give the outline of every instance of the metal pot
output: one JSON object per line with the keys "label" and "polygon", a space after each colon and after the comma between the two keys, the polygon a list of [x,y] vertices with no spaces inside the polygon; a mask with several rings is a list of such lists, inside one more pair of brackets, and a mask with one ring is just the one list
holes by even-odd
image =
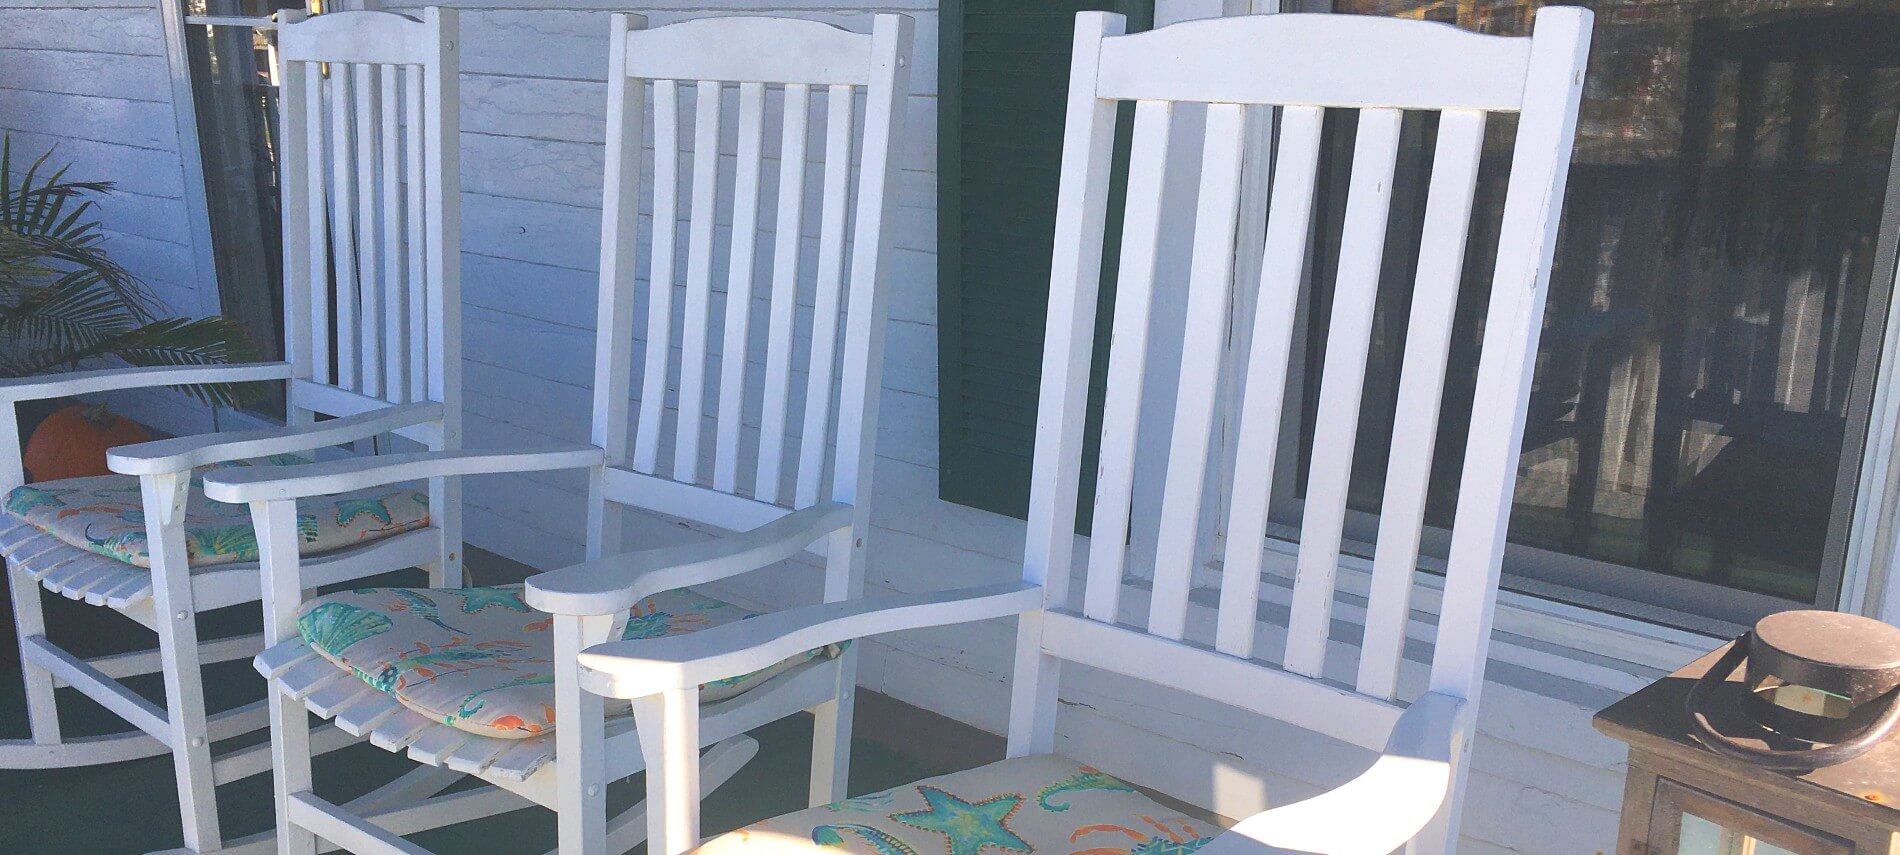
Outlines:
{"label": "metal pot", "polygon": [[[1739,637],[1731,648],[1694,686],[1686,702],[1698,741],[1718,753],[1768,768],[1802,772],[1841,763],[1866,753],[1900,728],[1900,628],[1860,616],[1829,611],[1801,610],[1773,614],[1759,621],[1752,632]],[[1744,665],[1745,716],[1763,732],[1756,737],[1770,744],[1790,744],[1789,748],[1761,748],[1718,732],[1709,723],[1705,709],[1716,688]]]}

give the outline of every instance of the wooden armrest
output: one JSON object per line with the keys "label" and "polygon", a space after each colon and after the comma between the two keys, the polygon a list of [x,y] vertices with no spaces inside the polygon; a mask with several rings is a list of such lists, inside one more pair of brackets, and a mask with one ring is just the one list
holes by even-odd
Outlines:
{"label": "wooden armrest", "polygon": [[851,525],[852,506],[827,501],[789,514],[758,528],[698,543],[635,551],[609,556],[538,575],[526,581],[526,603],[545,613],[572,615],[605,615],[621,613],[646,598],[660,592],[704,583],[755,570],[796,555],[815,540]]}
{"label": "wooden armrest", "polygon": [[292,499],[317,495],[327,495],[424,478],[583,468],[601,465],[605,454],[596,446],[564,446],[551,448],[514,451],[459,451],[423,452],[348,459],[282,467],[250,467],[220,470],[205,475],[205,494],[213,500],[235,503]]}
{"label": "wooden armrest", "polygon": [[1397,721],[1382,756],[1365,772],[1345,784],[1323,794],[1247,817],[1200,849],[1197,855],[1315,855],[1388,855],[1416,837],[1434,817],[1448,795],[1459,742],[1463,737],[1466,702],[1446,694],[1429,693],[1412,704]]}
{"label": "wooden armrest", "polygon": [[0,401],[14,402],[81,395],[107,391],[163,386],[245,382],[290,379],[295,369],[288,362],[196,366],[126,367],[79,371],[0,380]]}
{"label": "wooden armrest", "polygon": [[635,698],[755,672],[804,651],[884,633],[982,620],[1024,613],[1041,607],[1041,586],[1018,581],[981,587],[834,602],[791,609],[681,635],[609,642],[591,647],[579,655],[582,687],[595,694],[618,698]]}
{"label": "wooden armrest", "polygon": [[139,475],[182,472],[211,463],[317,449],[375,436],[408,426],[439,420],[443,412],[439,403],[427,402],[400,405],[311,424],[171,438],[112,448],[107,455],[108,468],[120,474]]}

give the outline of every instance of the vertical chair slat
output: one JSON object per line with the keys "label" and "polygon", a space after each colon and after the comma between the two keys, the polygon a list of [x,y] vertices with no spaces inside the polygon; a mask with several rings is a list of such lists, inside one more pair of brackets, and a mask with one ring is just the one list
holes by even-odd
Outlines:
{"label": "vertical chair slat", "polygon": [[381,220],[383,227],[383,267],[382,274],[385,399],[399,403],[408,400],[407,363],[409,348],[407,333],[408,302],[405,287],[404,217],[401,179],[402,171],[400,146],[401,126],[400,66],[381,69],[379,169],[381,181]]}
{"label": "vertical chair slat", "polygon": [[1084,613],[1092,619],[1114,622],[1118,611],[1130,515],[1136,443],[1147,354],[1148,330],[1157,261],[1173,107],[1170,101],[1142,101],[1136,105],[1114,312],[1112,340],[1122,344],[1110,356],[1090,541],[1087,582],[1084,597]]}
{"label": "vertical chair slat", "polygon": [[1187,604],[1196,558],[1201,512],[1228,315],[1234,255],[1232,249],[1238,212],[1245,113],[1241,104],[1210,104],[1208,110],[1186,311],[1187,334],[1182,357],[1154,571],[1154,582],[1148,626],[1151,633],[1178,640],[1184,633]]}
{"label": "vertical chair slat", "polygon": [[330,208],[332,252],[334,279],[336,385],[349,390],[358,389],[356,367],[357,265],[353,218],[356,196],[350,172],[354,160],[351,67],[344,63],[332,63],[330,69],[331,156],[329,160],[333,192]]}
{"label": "vertical chair slat", "polygon": [[[282,269],[286,312],[285,337],[285,359],[302,371],[313,371],[311,292],[321,286],[311,277],[306,260],[325,254],[318,251],[312,211],[321,209],[321,197],[310,194],[311,134],[321,132],[320,101],[309,101],[306,79],[317,74],[308,63],[285,63],[273,75],[280,77],[279,121],[281,170],[280,181],[284,229],[282,237]],[[313,121],[312,107],[319,108]]]}
{"label": "vertical chair slat", "polygon": [[1316,677],[1323,668],[1360,406],[1388,216],[1403,111],[1381,108],[1360,110],[1330,321],[1328,325],[1318,413],[1306,491],[1301,540],[1284,665],[1295,673]]}
{"label": "vertical chair slat", "polygon": [[744,407],[746,367],[748,359],[755,256],[757,242],[764,103],[764,84],[750,81],[738,86],[739,125],[725,325],[722,345],[714,477],[714,489],[729,493],[736,489],[740,437]]}
{"label": "vertical chair slat", "polygon": [[311,362],[312,381],[323,383],[331,382],[332,325],[329,306],[330,282],[330,263],[328,215],[325,126],[325,80],[320,63],[301,63],[305,85],[304,106],[307,123],[304,127],[304,142],[309,156],[301,166],[304,173],[307,202],[307,237],[311,250],[304,260],[307,265]]}
{"label": "vertical chair slat", "polygon": [[407,268],[409,342],[413,352],[408,364],[410,401],[426,400],[428,394],[428,379],[431,368],[427,343],[430,319],[426,297],[427,269],[425,250],[428,233],[424,208],[423,77],[421,65],[410,65],[403,68],[406,123],[403,150],[406,172]]}
{"label": "vertical chair slat", "polygon": [[1355,685],[1360,693],[1392,699],[1409,620],[1411,590],[1421,536],[1449,346],[1484,137],[1485,113],[1476,111],[1445,111],[1440,118],[1404,352],[1362,646]]}
{"label": "vertical chair slat", "polygon": [[683,313],[680,395],[677,415],[673,478],[684,483],[697,483],[699,472],[699,442],[704,413],[705,373],[708,349],[713,231],[715,227],[722,85],[715,81],[699,81],[696,86],[692,197],[690,212],[686,292]]}
{"label": "vertical chair slat", "polygon": [[648,311],[643,383],[635,441],[634,466],[641,472],[655,473],[663,421],[671,337],[678,206],[678,82],[671,80],[653,80],[655,173]]}
{"label": "vertical chair slat", "polygon": [[1548,6],[1537,13],[1525,89],[1527,96],[1519,117],[1481,348],[1471,429],[1466,445],[1441,610],[1445,614],[1478,615],[1478,620],[1441,623],[1434,649],[1430,685],[1431,690],[1465,691],[1482,680],[1528,402],[1565,184],[1568,174],[1590,36],[1590,14],[1579,10]]}
{"label": "vertical chair slat", "polygon": [[353,71],[355,127],[355,177],[357,184],[357,226],[359,299],[358,321],[360,371],[360,391],[371,397],[382,397],[383,364],[381,348],[381,325],[378,321],[381,298],[379,228],[380,203],[377,180],[380,107],[380,67],[372,64],[357,65]]}
{"label": "vertical chair slat", "polygon": [[801,246],[810,97],[809,84],[787,84],[785,88],[774,250],[759,458],[755,481],[755,498],[766,503],[777,503],[783,469],[792,360],[792,342],[797,309],[797,278]]}
{"label": "vertical chair slat", "polygon": [[1263,247],[1245,381],[1240,405],[1215,645],[1220,652],[1246,659],[1253,656],[1261,567],[1288,369],[1314,201],[1324,110],[1315,106],[1288,106],[1283,111]]}
{"label": "vertical chair slat", "polygon": [[797,505],[804,508],[816,501],[822,476],[826,432],[828,428],[841,301],[847,194],[850,178],[853,113],[853,90],[849,85],[832,85],[827,96],[827,135],[815,309],[795,498]]}

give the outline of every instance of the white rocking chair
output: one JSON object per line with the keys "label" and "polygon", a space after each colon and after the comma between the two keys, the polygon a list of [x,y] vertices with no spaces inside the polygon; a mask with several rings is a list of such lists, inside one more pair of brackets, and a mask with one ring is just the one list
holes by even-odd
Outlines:
{"label": "white rocking chair", "polygon": [[[605,193],[592,446],[542,451],[424,453],[209,474],[208,496],[251,505],[264,559],[267,649],[255,661],[270,682],[280,853],[313,853],[317,837],[360,853],[422,852],[404,839],[422,816],[468,818],[538,805],[556,810],[561,853],[624,852],[645,838],[640,805],[608,821],[605,784],[640,771],[646,716],[609,718],[600,697],[582,692],[573,669],[580,650],[612,639],[691,630],[744,616],[736,608],[682,589],[777,564],[809,549],[825,557],[825,601],[859,597],[881,371],[897,138],[901,137],[912,23],[906,16],[878,15],[869,35],[804,20],[744,17],[708,18],[647,30],[637,15],[612,16]],[[587,563],[535,577],[523,596],[504,589],[354,591],[303,601],[313,573],[296,551],[295,500],[412,478],[588,468]],[[712,687],[700,728],[709,787],[731,776],[757,749],[744,731],[805,710],[816,712],[813,803],[841,798],[848,759],[855,653],[814,647]],[[412,760],[490,784],[374,811],[340,807],[313,793],[307,709]],[[650,80],[656,154],[649,287],[638,425],[628,460],[642,142]],[[783,99],[776,209],[762,364],[753,365],[752,323],[768,86]],[[720,105],[728,88],[736,88],[738,144],[723,321],[713,315],[714,240],[719,209]],[[809,121],[813,88],[825,92],[823,171],[815,279],[808,291],[800,277]],[[684,546],[621,552],[624,507],[661,513],[738,533]],[[679,89],[696,88],[690,209],[679,204]],[[674,313],[676,221],[687,216],[682,321]],[[865,103],[853,215],[854,91]],[[677,408],[669,407],[674,341],[678,341]]]}
{"label": "white rocking chair", "polygon": [[[1043,851],[1383,853],[1450,850],[1483,671],[1526,402],[1588,45],[1590,12],[1572,7],[1545,7],[1530,38],[1484,36],[1433,23],[1359,16],[1286,14],[1195,21],[1125,36],[1120,16],[1088,11],[1077,16],[1023,581],[990,587],[822,604],[670,638],[608,642],[580,653],[579,679],[588,690],[642,709],[655,811],[649,851],[671,855],[697,846],[697,686],[757,668],[795,651],[900,630],[1020,614],[1007,759],[983,767],[766,821],[709,842],[707,853],[928,852]],[[1054,755],[1059,675],[1066,661],[1209,698],[1383,753],[1363,775],[1328,793],[1247,818],[1224,834],[1166,808],[1105,773]],[[1329,641],[1343,514],[1402,110],[1441,111],[1373,580],[1354,677],[1348,650]],[[1256,657],[1264,527],[1325,109],[1359,110],[1348,203],[1286,646],[1276,665]],[[1450,331],[1487,112],[1518,112],[1518,126],[1443,596],[1436,627],[1412,623],[1410,600]],[[1180,102],[1208,105],[1187,292],[1187,326],[1174,412],[1139,425],[1171,111]],[[1234,467],[1215,474],[1227,537],[1214,626],[1188,626],[1190,595],[1223,370],[1244,369]],[[1260,280],[1233,282],[1245,117],[1252,104],[1283,108]],[[1144,609],[1122,600],[1136,429],[1172,429],[1154,570]],[[1117,102],[1137,101],[1112,340],[1094,336]],[[1106,406],[1086,563],[1072,558],[1091,355],[1110,345]],[[1395,701],[1403,644],[1420,634],[1435,640],[1430,671],[1406,706]],[[1225,355],[1230,298],[1258,290],[1250,349]],[[1088,568],[1079,610],[1068,595],[1072,566]]]}
{"label": "white rocking chair", "polygon": [[[200,642],[196,618],[205,611],[260,601],[259,573],[248,513],[206,501],[192,485],[202,467],[320,449],[395,433],[444,451],[460,445],[456,20],[454,11],[428,9],[421,20],[383,12],[342,12],[306,21],[285,12],[278,37],[282,71],[282,169],[286,362],[235,366],[109,369],[0,382],[0,486],[9,490],[0,546],[8,564],[32,737],[0,744],[0,768],[44,768],[101,764],[171,752],[175,759],[186,852],[222,850],[214,785],[268,771],[269,755],[259,747],[212,757],[212,743],[266,726],[264,701],[207,717],[200,671],[205,664],[252,657],[262,647],[259,635]],[[25,485],[13,405],[21,401],[156,386],[285,380],[289,427],[159,440],[112,450],[107,460],[115,475]],[[457,585],[461,579],[459,486],[436,477],[423,492],[379,490],[344,498],[355,505],[304,507],[307,580],[313,586],[416,566],[426,567],[434,584]],[[39,588],[115,610],[158,634],[156,650],[83,660],[49,641]],[[71,687],[131,723],[136,729],[101,737],[63,738],[55,707],[57,686]],[[167,700],[161,709],[115,679],[159,671]],[[317,743],[324,750],[345,744],[325,733]]]}

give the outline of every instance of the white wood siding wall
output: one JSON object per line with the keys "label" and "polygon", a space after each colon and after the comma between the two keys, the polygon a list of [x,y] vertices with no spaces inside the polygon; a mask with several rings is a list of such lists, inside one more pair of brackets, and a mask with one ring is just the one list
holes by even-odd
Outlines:
{"label": "white wood siding wall", "polygon": [[[913,591],[1018,578],[1022,523],[938,501],[935,282],[937,0],[702,0],[657,8],[573,0],[481,0],[463,14],[463,149],[467,444],[475,448],[559,440],[587,442],[600,192],[608,8],[644,11],[654,26],[699,15],[744,12],[798,15],[864,29],[872,11],[898,11],[917,17],[917,45],[892,262],[894,276],[868,579],[872,589]],[[190,261],[158,18],[151,5],[128,0],[0,0],[0,126],[24,130],[21,141],[59,141],[88,174],[119,180],[124,192],[109,220],[127,264],[187,296]],[[1060,750],[1231,816],[1317,792],[1355,774],[1369,759],[1358,749],[1078,668],[1065,684]],[[1589,715],[1617,692],[1495,663],[1485,695],[1461,852],[1589,853],[1612,848],[1624,757],[1620,747],[1590,730]],[[867,645],[860,674],[863,685],[997,732],[1005,727],[1013,626],[999,623],[890,637]],[[468,484],[469,541],[537,566],[554,567],[581,558],[584,485],[577,475],[476,478]],[[817,598],[818,573],[808,569],[729,587],[724,593],[758,608]],[[630,543],[664,543],[697,536],[677,525],[653,522],[629,528]],[[1196,605],[1189,621],[1211,638],[1213,610]],[[1145,614],[1146,598],[1131,590],[1123,609]]]}

